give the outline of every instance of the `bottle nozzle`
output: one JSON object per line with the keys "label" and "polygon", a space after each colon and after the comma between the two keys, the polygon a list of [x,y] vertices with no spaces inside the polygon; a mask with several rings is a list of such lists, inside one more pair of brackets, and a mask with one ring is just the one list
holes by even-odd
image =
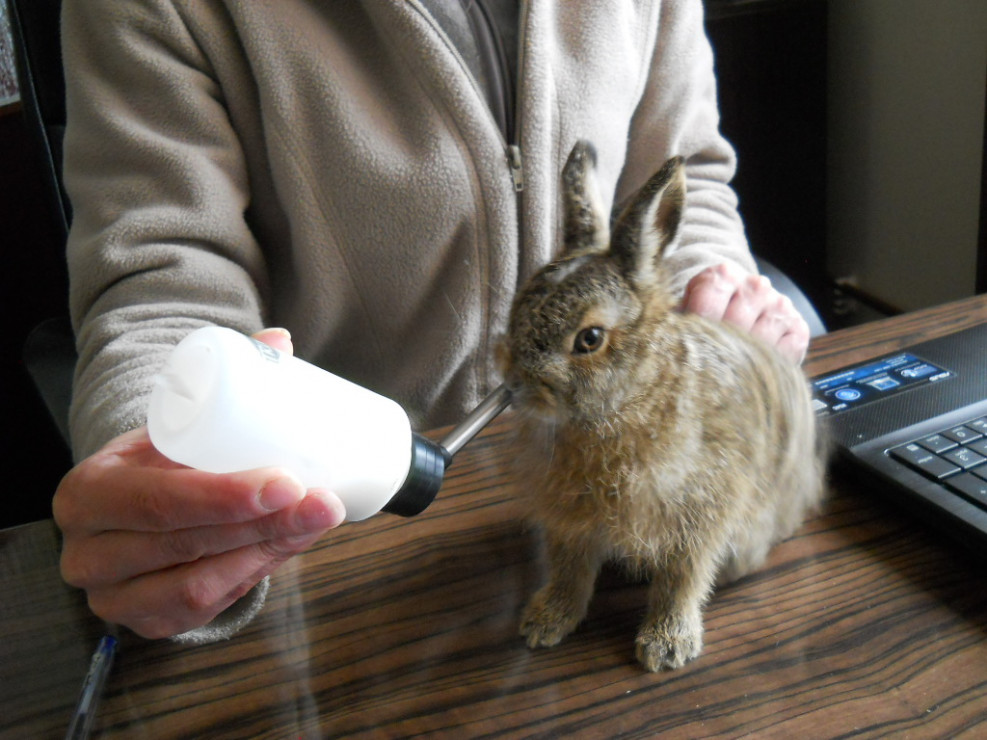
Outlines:
{"label": "bottle nozzle", "polygon": [[412,437],[412,457],[407,478],[401,487],[381,510],[406,517],[416,516],[430,505],[442,484],[447,463],[445,451],[441,446],[419,434],[415,433]]}
{"label": "bottle nozzle", "polygon": [[481,430],[511,403],[511,392],[505,385],[501,385],[483,401],[438,444],[417,433],[412,435],[412,458],[408,476],[402,486],[384,507],[383,511],[407,517],[416,515],[430,505],[442,484],[445,470],[451,463],[454,455]]}

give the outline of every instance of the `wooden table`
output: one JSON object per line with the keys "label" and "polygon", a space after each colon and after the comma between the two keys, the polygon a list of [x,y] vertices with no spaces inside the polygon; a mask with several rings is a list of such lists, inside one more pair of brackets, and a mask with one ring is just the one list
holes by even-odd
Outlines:
{"label": "wooden table", "polygon": [[[96,728],[105,737],[548,737],[929,737],[987,737],[987,583],[980,563],[849,480],[836,480],[828,504],[793,537],[776,548],[762,571],[716,593],[706,612],[706,649],[698,660],[677,671],[648,675],[634,662],[632,641],[643,609],[645,586],[605,572],[586,622],[556,649],[530,651],[516,633],[519,610],[542,577],[537,537],[520,523],[511,495],[509,415],[496,422],[459,455],[434,506],[410,521],[385,515],[339,528],[309,553],[278,572],[266,608],[258,619],[230,642],[192,648],[125,635]],[[65,729],[102,624],[87,612],[82,596],[60,583],[55,528],[47,521],[0,532],[0,737],[60,737]],[[815,342],[806,368],[812,375],[913,342],[987,320],[987,298],[977,298],[825,336]]]}

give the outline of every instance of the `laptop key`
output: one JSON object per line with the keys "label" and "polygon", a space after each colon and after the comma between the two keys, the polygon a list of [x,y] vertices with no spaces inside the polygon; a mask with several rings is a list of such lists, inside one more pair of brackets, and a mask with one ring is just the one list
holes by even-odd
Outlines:
{"label": "laptop key", "polygon": [[944,453],[943,457],[953,463],[965,470],[967,470],[983,463],[987,460],[984,456],[979,454],[968,447],[961,447],[954,450]]}
{"label": "laptop key", "polygon": [[984,436],[982,433],[964,425],[963,425],[941,432],[944,436],[956,442],[961,444],[969,442]]}
{"label": "laptop key", "polygon": [[[937,433],[917,441],[921,446],[935,453],[941,453],[956,447],[957,443],[944,436],[945,435]],[[983,440],[987,445],[987,439]]]}
{"label": "laptop key", "polygon": [[987,415],[966,423],[966,426],[975,430],[983,434],[987,435]]}
{"label": "laptop key", "polygon": [[970,473],[963,473],[948,480],[946,485],[953,490],[971,499],[983,507],[987,508],[987,481],[984,480]]}
{"label": "laptop key", "polygon": [[966,446],[970,449],[982,455],[987,456],[987,438],[983,438],[967,445]]}
{"label": "laptop key", "polygon": [[938,480],[945,478],[961,471],[960,467],[934,454],[914,442],[890,450],[890,455],[896,459]]}

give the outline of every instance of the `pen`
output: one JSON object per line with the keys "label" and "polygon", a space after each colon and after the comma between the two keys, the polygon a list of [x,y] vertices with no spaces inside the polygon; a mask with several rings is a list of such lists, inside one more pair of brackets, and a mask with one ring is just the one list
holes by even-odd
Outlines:
{"label": "pen", "polygon": [[92,656],[87,674],[84,681],[78,703],[66,736],[66,740],[82,740],[89,736],[102,695],[104,686],[115,656],[118,642],[113,636],[105,635],[100,641]]}

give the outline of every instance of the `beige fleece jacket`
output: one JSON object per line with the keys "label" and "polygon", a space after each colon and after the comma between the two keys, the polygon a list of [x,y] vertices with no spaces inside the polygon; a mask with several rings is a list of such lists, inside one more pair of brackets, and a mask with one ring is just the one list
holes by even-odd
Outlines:
{"label": "beige fleece jacket", "polygon": [[[195,327],[214,322],[249,333],[269,324],[290,329],[298,355],[400,401],[418,429],[452,422],[497,382],[491,346],[502,329],[518,282],[551,257],[559,241],[559,173],[571,145],[583,137],[598,148],[603,190],[622,200],[671,154],[688,157],[688,209],[677,254],[678,285],[704,266],[730,259],[753,270],[729,181],[734,167],[732,150],[719,135],[712,54],[704,34],[701,0],[613,0],[589,3],[530,0],[521,4],[517,142],[505,142],[468,71],[441,30],[417,0],[327,1],[323,0],[65,0],[63,42],[68,91],[65,178],[75,213],[68,247],[72,310],[80,350],[71,423],[76,457],[83,458],[117,434],[143,424],[150,380],[175,342]],[[509,146],[519,147],[523,189],[517,193]]]}

